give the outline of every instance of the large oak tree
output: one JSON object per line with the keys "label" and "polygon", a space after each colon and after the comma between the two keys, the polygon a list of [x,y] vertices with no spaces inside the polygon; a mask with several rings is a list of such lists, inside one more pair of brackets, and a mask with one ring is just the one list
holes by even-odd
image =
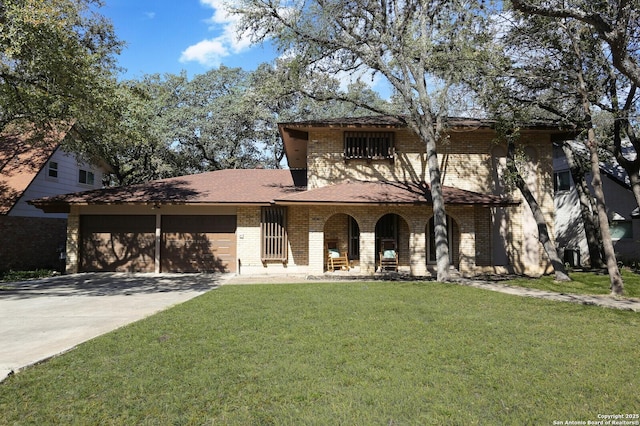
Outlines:
{"label": "large oak tree", "polygon": [[1,0],[0,5],[0,130],[7,126],[25,124],[30,127],[44,130],[52,123],[75,123],[82,125],[85,120],[92,120],[91,112],[107,101],[114,86],[115,55],[119,52],[121,45],[114,33],[111,23],[97,12],[101,4],[100,0]]}

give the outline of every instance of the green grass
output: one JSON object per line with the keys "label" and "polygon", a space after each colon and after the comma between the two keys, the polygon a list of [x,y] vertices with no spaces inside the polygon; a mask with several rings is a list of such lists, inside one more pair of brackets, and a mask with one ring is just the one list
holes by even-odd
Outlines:
{"label": "green grass", "polygon": [[639,353],[640,317],[637,313],[518,297],[461,286],[418,282],[350,283],[225,286],[169,310],[93,340],[64,355],[10,377],[0,385],[0,424],[166,424],[187,425],[240,424],[315,425],[517,424],[551,424],[555,420],[597,420],[597,414],[640,412],[640,358]]}
{"label": "green grass", "polygon": [[11,270],[7,271],[0,271],[0,282],[6,282],[21,281],[31,279],[43,278],[50,277],[56,274],[56,272],[48,269],[36,269],[38,270],[22,271],[15,271]]}
{"label": "green grass", "polygon": [[[553,276],[545,276],[538,278],[522,278],[511,280],[501,282],[510,285],[570,294],[585,294],[594,295],[603,294],[605,295],[610,294],[610,282],[608,274],[606,272],[576,272],[570,273],[571,282],[555,282]],[[624,269],[621,270],[624,283],[624,296],[629,297],[636,298],[640,297],[640,274]]]}

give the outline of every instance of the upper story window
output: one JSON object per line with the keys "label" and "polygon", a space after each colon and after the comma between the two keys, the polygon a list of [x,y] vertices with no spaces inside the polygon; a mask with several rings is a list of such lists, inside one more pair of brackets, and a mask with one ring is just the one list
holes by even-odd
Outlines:
{"label": "upper story window", "polygon": [[94,173],[92,172],[80,169],[79,172],[79,183],[84,184],[90,185],[94,185],[95,179]]}
{"label": "upper story window", "polygon": [[554,173],[554,192],[565,191],[569,191],[571,188],[571,176],[570,171],[563,171]]}
{"label": "upper story window", "polygon": [[53,161],[49,161],[48,166],[48,177],[55,178],[59,177],[58,176],[58,162]]}
{"label": "upper story window", "polygon": [[365,159],[369,160],[378,159],[387,159],[392,160],[394,155],[394,132],[355,132],[349,131],[344,133],[344,159]]}

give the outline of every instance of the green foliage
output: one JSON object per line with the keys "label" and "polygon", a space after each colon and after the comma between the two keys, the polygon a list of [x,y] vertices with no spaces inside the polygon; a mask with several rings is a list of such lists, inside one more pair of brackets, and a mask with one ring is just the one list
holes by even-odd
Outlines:
{"label": "green foliage", "polygon": [[[144,182],[160,178],[230,168],[252,168],[259,165],[269,168],[279,167],[283,156],[283,150],[276,122],[344,116],[362,115],[364,110],[345,102],[334,100],[318,100],[303,96],[294,90],[288,81],[288,69],[285,61],[277,65],[263,64],[254,72],[222,66],[190,79],[184,74],[148,75],[139,80],[122,81],[113,88],[99,110],[94,111],[94,119],[83,126],[76,125],[73,130],[76,137],[67,141],[67,147],[93,161],[106,163],[111,169],[112,183],[121,185]],[[346,93],[350,96],[368,97],[371,102],[382,102],[374,92],[359,85],[352,85]],[[307,86],[338,88],[337,79],[327,78],[316,81],[308,81]]]}
{"label": "green foliage", "polygon": [[597,413],[633,413],[640,404],[638,393],[640,359],[637,355],[637,340],[640,318],[634,313],[506,295],[461,286],[432,283],[355,283],[224,286],[179,306],[89,342],[61,356],[10,377],[0,385],[0,419],[7,424],[489,424],[550,424],[555,420],[597,420]]}
{"label": "green foliage", "polygon": [[82,123],[90,117],[90,112],[100,106],[104,88],[111,84],[111,74],[114,69],[114,55],[118,53],[121,45],[115,36],[111,24],[94,10],[101,3],[97,0],[5,0],[0,3],[0,130],[11,124],[24,124],[45,130],[50,123],[68,122]]}
{"label": "green foliage", "polygon": [[[293,87],[314,97],[345,99],[344,93],[315,91],[305,85],[307,81],[314,81],[327,75],[349,77],[355,84],[378,76],[388,81],[394,91],[402,112],[407,112],[410,121],[428,120],[427,125],[432,125],[431,116],[446,116],[449,105],[448,89],[464,75],[475,72],[476,65],[486,61],[487,50],[479,47],[489,43],[492,26],[486,24],[494,3],[490,1],[472,1],[458,2],[444,1],[420,2],[416,1],[379,3],[363,1],[322,1],[302,2],[295,0],[281,0],[270,2],[243,0],[230,9],[241,17],[241,29],[252,33],[255,41],[271,40],[288,56]],[[376,104],[367,99],[353,96],[350,101],[361,107],[377,113],[397,113],[398,109],[391,105]]]}
{"label": "green foliage", "polygon": [[56,272],[51,270],[45,269],[37,269],[39,270],[25,271],[15,271],[11,270],[2,272],[0,272],[0,282],[8,282],[50,277],[56,274]]}

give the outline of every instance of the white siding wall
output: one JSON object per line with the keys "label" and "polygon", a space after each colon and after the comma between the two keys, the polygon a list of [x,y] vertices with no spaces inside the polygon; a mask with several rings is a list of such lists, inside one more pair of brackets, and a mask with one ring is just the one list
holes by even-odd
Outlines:
{"label": "white siding wall", "polygon": [[[579,249],[582,265],[589,262],[589,251],[581,215],[578,195],[572,180],[571,191],[556,191],[555,198],[556,217],[555,217],[556,237],[561,257],[564,249]],[[602,173],[603,190],[605,194],[605,200],[609,219],[622,219],[631,220],[631,212],[637,206],[632,191],[615,182],[604,173]],[[635,238],[615,240],[614,245],[617,259],[640,259],[640,246]],[[570,170],[565,157],[554,158],[554,171],[557,172]],[[634,229],[634,235],[640,235],[640,220],[632,220],[632,225]],[[587,174],[585,178],[591,191],[591,174]]]}
{"label": "white siding wall", "polygon": [[[75,156],[64,152],[59,147],[48,161],[53,161],[58,163],[58,178],[53,178],[48,176],[48,164],[44,166],[26,190],[23,195],[9,213],[10,216],[42,217],[53,218],[66,218],[67,214],[47,214],[31,205],[27,204],[28,200],[49,196],[90,190],[102,187],[102,181],[103,173],[101,169],[83,162],[79,163]],[[79,181],[79,170],[83,169],[94,173],[94,185],[81,184]]]}

